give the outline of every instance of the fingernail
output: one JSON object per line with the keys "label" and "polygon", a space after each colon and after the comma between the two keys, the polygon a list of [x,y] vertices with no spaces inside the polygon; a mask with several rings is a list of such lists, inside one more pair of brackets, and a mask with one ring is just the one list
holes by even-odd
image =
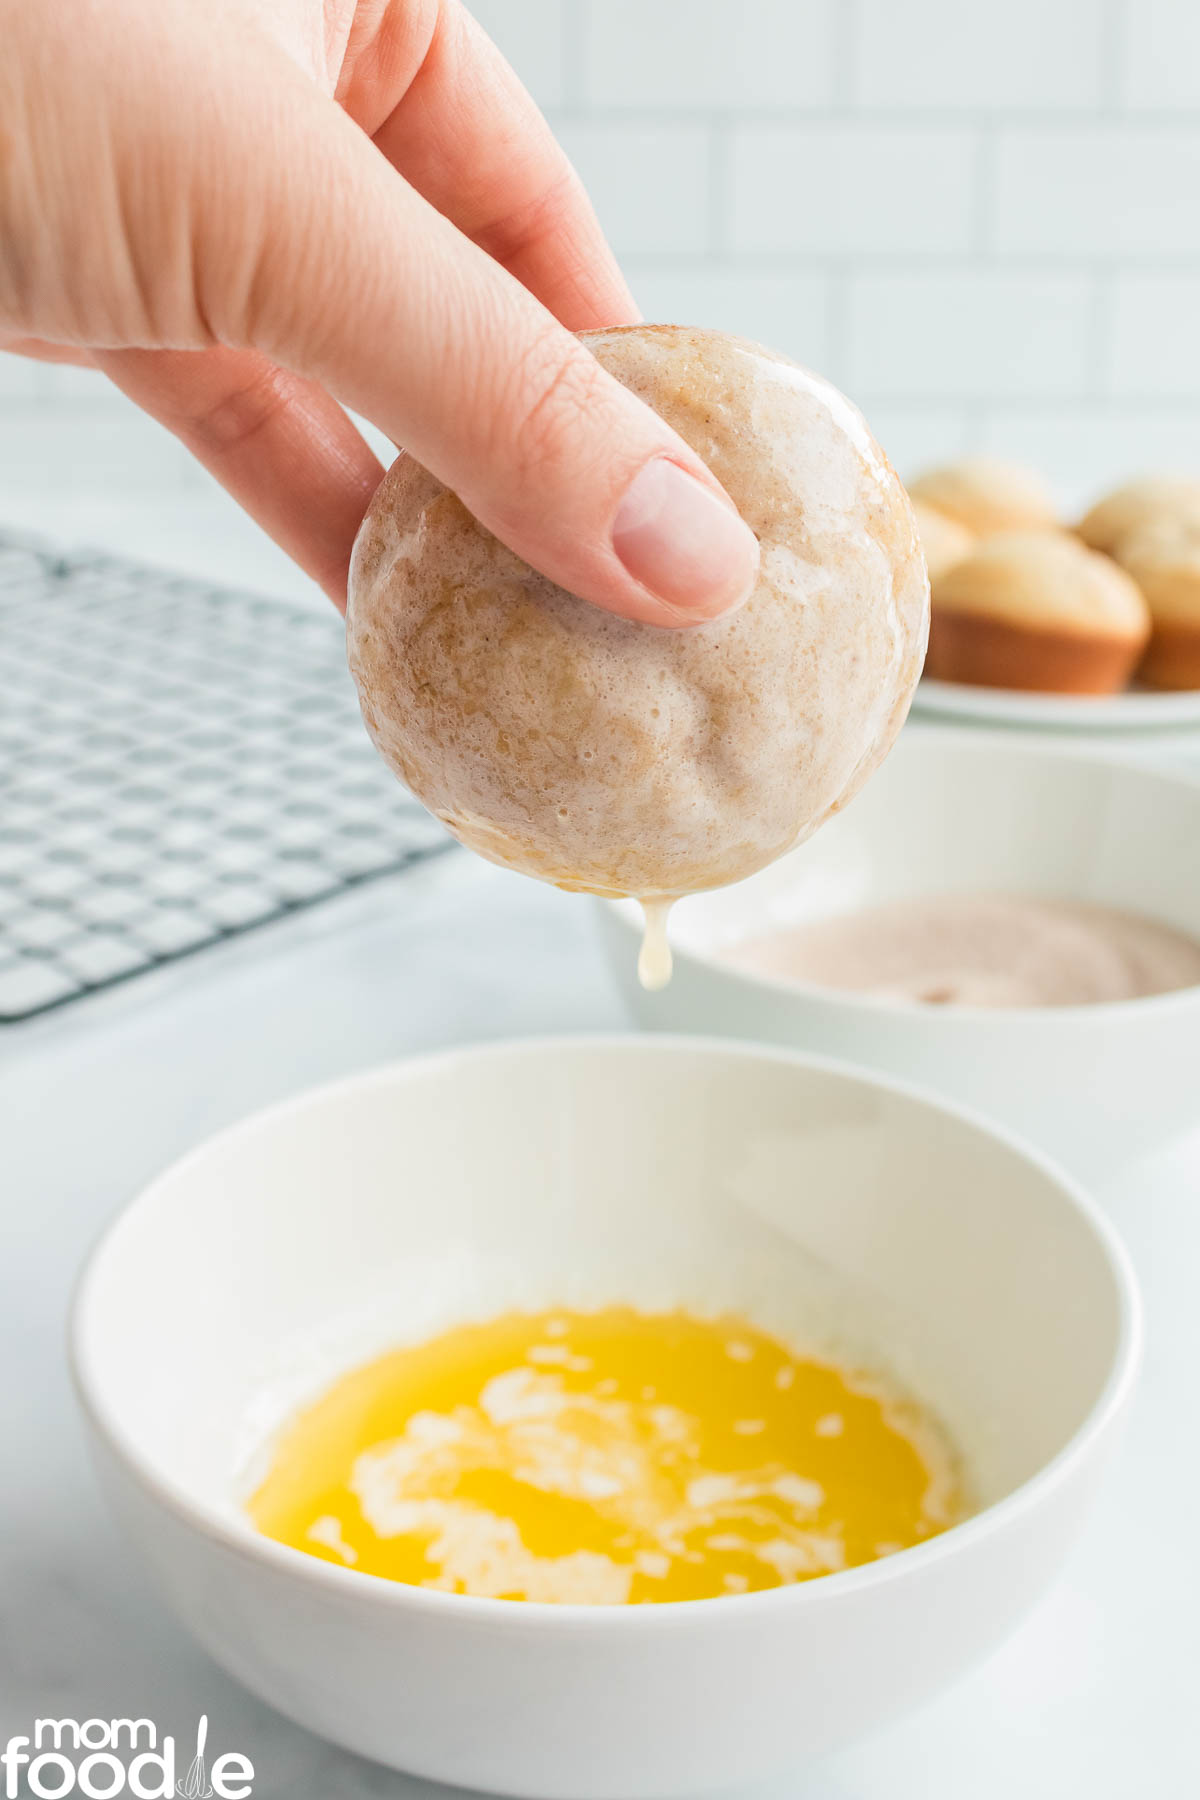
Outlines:
{"label": "fingernail", "polygon": [[749,596],[757,576],[759,553],[755,537],[733,509],[667,457],[656,457],[638,472],[621,502],[613,526],[613,547],[630,575],[675,610],[695,618],[713,618],[737,606]]}

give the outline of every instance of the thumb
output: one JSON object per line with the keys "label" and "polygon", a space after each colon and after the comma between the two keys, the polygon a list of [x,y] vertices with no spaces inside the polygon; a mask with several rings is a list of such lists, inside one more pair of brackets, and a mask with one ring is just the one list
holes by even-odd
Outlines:
{"label": "thumb", "polygon": [[284,364],[319,380],[437,475],[508,547],[563,587],[615,613],[659,625],[695,623],[717,616],[747,598],[757,572],[758,544],[707,467],[663,420],[602,369],[585,345],[562,328],[534,297],[418,195],[335,105],[298,80],[272,134],[273,155],[251,162],[240,190],[245,252],[238,280],[230,281],[230,191],[223,189],[220,228],[202,265],[224,271],[202,304],[219,337],[251,343]]}

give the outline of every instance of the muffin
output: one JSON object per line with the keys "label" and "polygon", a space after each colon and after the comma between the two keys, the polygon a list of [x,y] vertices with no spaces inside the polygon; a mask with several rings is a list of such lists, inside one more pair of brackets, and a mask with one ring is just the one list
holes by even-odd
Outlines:
{"label": "muffin", "polygon": [[1040,477],[1025,468],[985,458],[964,459],[926,472],[910,485],[910,496],[960,523],[979,538],[1001,533],[1057,529],[1058,519],[1052,497]]}
{"label": "muffin", "polygon": [[1135,582],[1111,560],[1087,550],[1063,534],[1027,533],[992,537],[935,582],[927,674],[938,679],[982,686],[1079,694],[1110,694],[1126,685],[1150,636],[1147,604]]}
{"label": "muffin", "polygon": [[1083,517],[1076,528],[1078,536],[1091,548],[1113,555],[1120,541],[1159,520],[1186,516],[1200,521],[1200,478],[1174,477],[1147,477],[1125,484],[1100,499]]}
{"label": "muffin", "polygon": [[974,535],[961,523],[920,500],[914,500],[913,511],[930,581],[934,582],[951,567],[969,555],[976,541]]}
{"label": "muffin", "polygon": [[1191,517],[1159,518],[1119,541],[1114,553],[1141,590],[1149,608],[1153,632],[1137,673],[1148,684],[1162,689],[1200,689],[1200,512]]}
{"label": "muffin", "polygon": [[658,411],[708,463],[761,544],[760,577],[747,603],[732,615],[682,631],[657,628],[600,611],[539,575],[483,528],[436,478],[404,454],[393,464],[370,505],[352,554],[347,647],[367,729],[390,766],[458,839],[491,860],[570,889],[659,900],[741,879],[792,847],[849,799],[889,749],[908,710],[927,640],[928,587],[911,508],[901,485],[855,409],[831,386],[770,351],[726,334],[673,326],[631,326],[585,334],[589,348],[612,374]]}

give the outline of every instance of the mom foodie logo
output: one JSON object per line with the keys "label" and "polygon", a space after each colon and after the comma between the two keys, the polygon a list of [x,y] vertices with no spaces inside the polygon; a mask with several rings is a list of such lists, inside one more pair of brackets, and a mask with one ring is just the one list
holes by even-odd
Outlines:
{"label": "mom foodie logo", "polygon": [[156,1726],[148,1719],[36,1720],[31,1735],[13,1735],[0,1754],[4,1800],[28,1796],[46,1800],[77,1794],[96,1800],[127,1794],[138,1800],[249,1800],[255,1771],[250,1759],[237,1752],[225,1752],[206,1763],[207,1715],[201,1716],[197,1730],[195,1752],[186,1768],[177,1775],[175,1739],[166,1734],[159,1743]]}

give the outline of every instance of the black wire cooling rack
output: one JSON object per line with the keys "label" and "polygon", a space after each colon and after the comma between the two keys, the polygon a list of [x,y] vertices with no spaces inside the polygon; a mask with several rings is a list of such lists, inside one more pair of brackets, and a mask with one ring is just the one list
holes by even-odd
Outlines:
{"label": "black wire cooling rack", "polygon": [[450,847],[446,834],[397,783],[374,753],[360,722],[338,619],[97,553],[60,556],[41,545],[0,533],[0,1026],[23,1020],[336,895]]}

